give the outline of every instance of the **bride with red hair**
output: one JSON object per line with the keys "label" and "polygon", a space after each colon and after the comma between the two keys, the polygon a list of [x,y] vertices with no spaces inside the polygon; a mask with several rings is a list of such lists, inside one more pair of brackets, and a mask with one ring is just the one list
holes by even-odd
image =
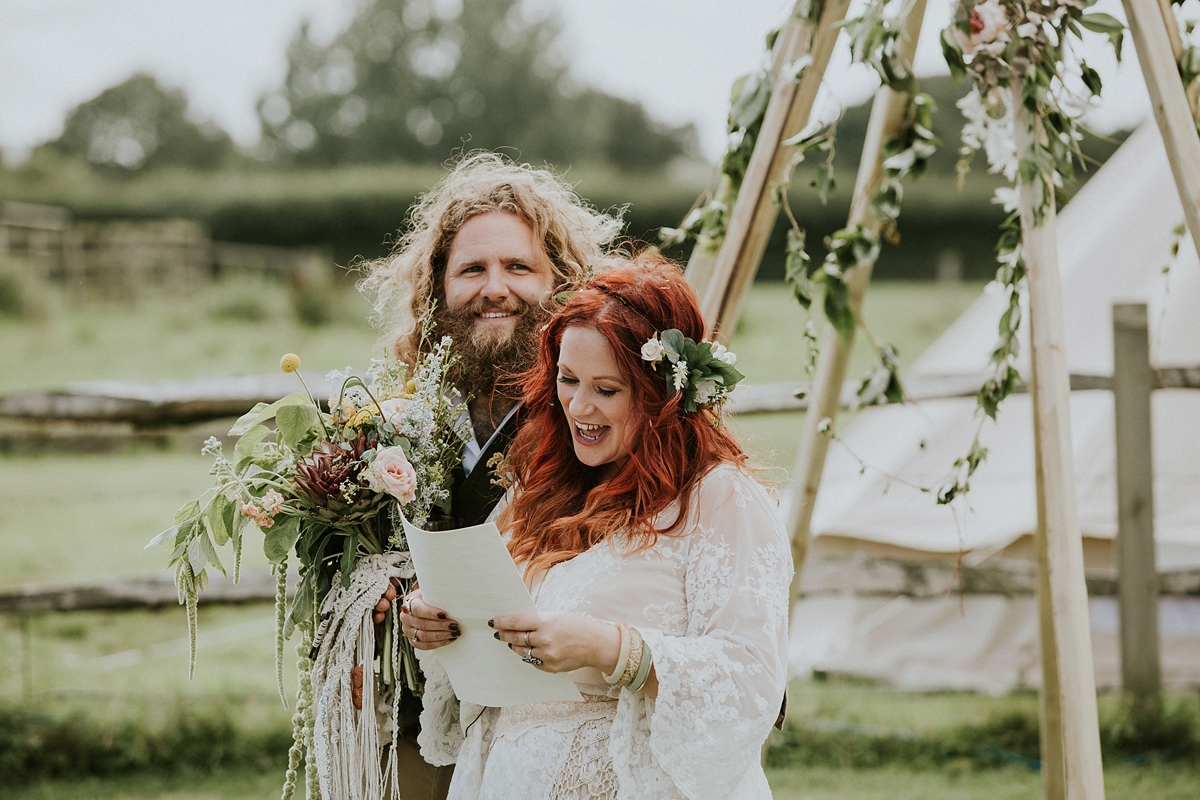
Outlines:
{"label": "bride with red hair", "polygon": [[770,798],[759,752],[779,711],[787,676],[787,601],[792,568],[789,545],[774,503],[747,470],[747,456],[720,420],[720,404],[740,376],[732,353],[703,339],[705,326],[693,294],[676,266],[662,258],[645,255],[594,276],[541,330],[537,363],[522,379],[525,421],[505,465],[515,482],[496,520],[533,594],[538,613],[498,617],[488,623],[530,668],[570,673],[586,701],[485,709],[458,703],[433,651],[457,639],[458,624],[413,593],[403,603],[400,621],[420,652],[427,679],[420,738],[422,754],[432,764],[457,763],[449,798]]}

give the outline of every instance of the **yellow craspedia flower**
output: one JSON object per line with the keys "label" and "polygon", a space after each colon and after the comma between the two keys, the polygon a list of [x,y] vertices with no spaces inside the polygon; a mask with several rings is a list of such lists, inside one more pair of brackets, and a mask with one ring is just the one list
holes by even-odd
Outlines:
{"label": "yellow craspedia flower", "polygon": [[301,364],[300,358],[296,355],[292,353],[287,353],[281,358],[280,367],[285,373],[291,373],[297,371]]}
{"label": "yellow craspedia flower", "polygon": [[373,403],[358,410],[349,421],[347,425],[354,428],[358,428],[367,422],[374,416],[380,413],[378,408]]}
{"label": "yellow craspedia flower", "polygon": [[415,380],[411,379],[407,381],[405,387],[405,391],[409,400],[416,393],[417,389],[417,384]]}

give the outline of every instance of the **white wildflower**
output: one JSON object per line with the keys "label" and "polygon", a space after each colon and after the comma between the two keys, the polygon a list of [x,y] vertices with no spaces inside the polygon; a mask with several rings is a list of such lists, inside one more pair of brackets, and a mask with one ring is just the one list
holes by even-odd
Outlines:
{"label": "white wildflower", "polygon": [[675,391],[681,391],[688,383],[689,369],[686,361],[681,359],[673,366],[672,374]]}
{"label": "white wildflower", "polygon": [[1020,201],[1020,191],[1014,187],[1008,186],[1001,186],[996,189],[994,194],[993,203],[1001,205],[1004,209],[1006,213],[1012,213],[1018,209]]}
{"label": "white wildflower", "polygon": [[989,165],[989,172],[1002,173],[1009,182],[1016,181],[1019,165],[1019,161],[1015,138],[1015,116],[1003,92],[991,92],[986,99],[974,89],[956,103],[966,119],[962,132],[962,143],[971,150],[984,149]]}

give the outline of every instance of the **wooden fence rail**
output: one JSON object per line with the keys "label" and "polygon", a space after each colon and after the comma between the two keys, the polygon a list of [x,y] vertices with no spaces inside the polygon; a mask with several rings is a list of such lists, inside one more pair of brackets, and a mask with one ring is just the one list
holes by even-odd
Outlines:
{"label": "wooden fence rail", "polygon": [[[937,598],[950,594],[1024,596],[1036,593],[1036,572],[1033,563],[1013,561],[957,566],[953,561],[921,561],[859,555],[811,559],[806,568],[805,595],[905,596],[915,598]],[[0,589],[0,614],[23,616],[58,612],[121,611],[170,607],[178,604],[178,595],[171,577],[138,577],[77,584],[33,584]],[[265,570],[244,573],[239,584],[217,579],[199,598],[202,605],[236,605],[274,602],[276,579]],[[1161,573],[1160,582],[1162,595],[1200,596],[1200,570]],[[1088,576],[1088,593],[1094,596],[1117,596],[1118,582],[1115,569],[1092,571]]]}
{"label": "wooden fence rail", "polygon": [[[115,611],[138,609],[153,609],[178,605],[178,593],[173,580],[167,577],[144,577],[140,578],[114,579],[78,584],[31,584],[0,590],[0,614],[27,615],[44,613],[106,610]],[[200,596],[200,603],[207,605],[233,605],[274,601],[277,581],[269,572],[244,573],[236,585],[232,581],[216,580]]]}
{"label": "wooden fence rail", "polygon": [[[185,381],[145,383],[122,381],[99,381],[75,384],[63,390],[25,393],[0,397],[0,418],[31,421],[124,422],[139,426],[176,425],[239,416],[258,402],[271,402],[299,388],[296,378],[279,372],[240,376],[218,376]],[[807,385],[798,381],[742,385],[731,397],[728,411],[741,415],[803,411],[808,408]],[[909,375],[904,379],[908,399],[915,401],[974,396],[988,376],[984,373],[945,375]],[[1154,371],[1157,388],[1200,388],[1200,367],[1164,367]],[[1110,376],[1078,374],[1071,376],[1071,390],[1112,390],[1113,382]],[[311,373],[305,379],[321,401],[336,389],[320,376]],[[853,407],[858,381],[846,381],[840,398],[843,409]],[[1023,383],[1016,391],[1028,391]]]}

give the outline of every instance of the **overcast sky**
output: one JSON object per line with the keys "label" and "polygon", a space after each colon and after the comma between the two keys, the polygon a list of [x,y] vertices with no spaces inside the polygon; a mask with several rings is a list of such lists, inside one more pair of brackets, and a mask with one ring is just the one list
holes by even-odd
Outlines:
{"label": "overcast sky", "polygon": [[[33,145],[58,136],[66,111],[140,70],[150,71],[167,84],[185,88],[197,112],[214,119],[242,144],[253,144],[259,135],[254,105],[260,94],[281,84],[286,67],[285,47],[303,19],[310,18],[319,39],[331,39],[353,13],[357,0],[0,0],[0,146],[8,163],[22,159]],[[724,122],[732,80],[762,63],[764,33],[781,23],[792,0],[527,0],[532,7],[556,9],[564,23],[561,46],[578,80],[645,103],[657,117],[672,123],[695,122],[705,156],[713,159],[723,150]],[[1097,128],[1129,127],[1149,113],[1132,43],[1127,41],[1125,63],[1118,69],[1109,55],[1090,58],[1106,78],[1106,103],[1091,119]],[[866,67],[850,67],[844,39],[827,76],[825,103],[858,103],[872,92],[875,82]],[[945,73],[936,35],[949,18],[949,0],[931,0],[917,62],[919,74]],[[1099,7],[1123,19],[1119,0],[1101,0]]]}

